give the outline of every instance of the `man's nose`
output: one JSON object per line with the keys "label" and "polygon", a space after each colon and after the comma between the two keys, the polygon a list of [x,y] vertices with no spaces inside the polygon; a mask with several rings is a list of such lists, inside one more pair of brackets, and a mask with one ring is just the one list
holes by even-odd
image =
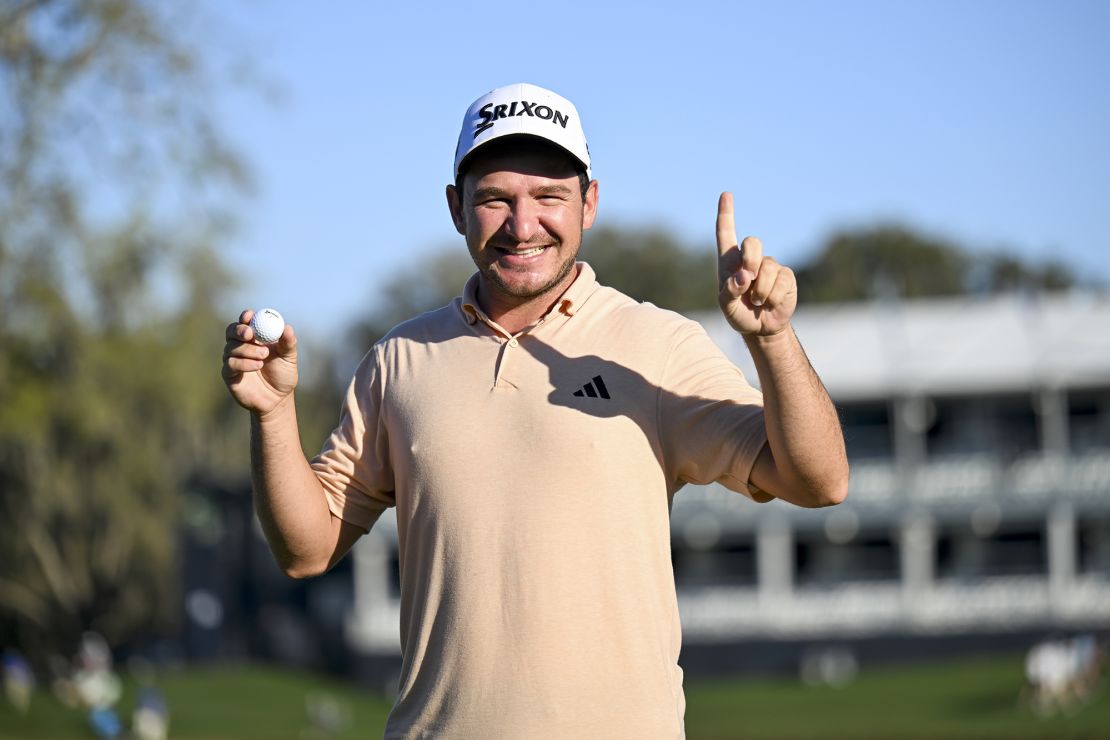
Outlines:
{"label": "man's nose", "polygon": [[539,230],[538,218],[539,211],[535,203],[530,198],[522,198],[514,201],[509,218],[506,222],[506,232],[520,243],[528,242]]}

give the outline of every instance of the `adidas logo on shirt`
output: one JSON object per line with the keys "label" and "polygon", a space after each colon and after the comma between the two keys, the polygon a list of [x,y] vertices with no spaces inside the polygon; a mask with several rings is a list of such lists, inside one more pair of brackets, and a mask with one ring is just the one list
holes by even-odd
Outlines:
{"label": "adidas logo on shirt", "polygon": [[583,397],[609,399],[611,398],[603,380],[599,374],[588,382],[580,389],[572,393],[576,397]]}

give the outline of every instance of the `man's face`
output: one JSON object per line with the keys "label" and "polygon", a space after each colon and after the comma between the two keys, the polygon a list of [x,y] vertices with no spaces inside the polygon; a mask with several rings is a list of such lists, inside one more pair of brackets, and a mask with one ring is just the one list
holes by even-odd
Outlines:
{"label": "man's face", "polygon": [[541,144],[522,142],[508,146],[491,146],[489,153],[481,152],[464,175],[463,194],[448,186],[448,199],[456,229],[465,236],[468,248],[486,287],[495,294],[490,297],[507,305],[521,305],[531,300],[557,297],[573,280],[572,273],[584,231],[592,225],[596,211],[597,183],[592,181],[583,199],[578,175],[569,157],[558,150]]}

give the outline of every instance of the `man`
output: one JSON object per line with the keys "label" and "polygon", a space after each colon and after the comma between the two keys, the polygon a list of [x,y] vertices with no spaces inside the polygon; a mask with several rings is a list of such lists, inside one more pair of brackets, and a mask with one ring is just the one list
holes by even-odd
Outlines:
{"label": "man", "polygon": [[294,578],[322,573],[335,563],[390,505],[397,507],[403,665],[399,695],[386,729],[387,737],[584,737],[675,738],[684,735],[680,631],[669,544],[669,508],[683,484],[719,482],[760,502],[776,497],[805,507],[838,503],[846,495],[848,470],[836,413],[789,326],[797,296],[792,272],[764,255],[758,239],[736,240],[731,195],[721,196],[717,225],[720,307],[752,352],[764,392],[755,391],[695,323],[598,285],[588,264],[576,261],[583,233],[595,220],[599,193],[577,111],[569,101],[535,86],[520,84],[497,89],[472,104],[465,117],[455,157],[456,182],[446,192],[452,219],[479,269],[452,304],[401,324],[370,349],[351,382],[339,425],[311,464],[301,452],[295,415],[296,341],[290,326],[274,347],[253,345],[249,310],[228,328],[223,375],[235,399],[252,412],[252,469],[259,517],[279,564]]}

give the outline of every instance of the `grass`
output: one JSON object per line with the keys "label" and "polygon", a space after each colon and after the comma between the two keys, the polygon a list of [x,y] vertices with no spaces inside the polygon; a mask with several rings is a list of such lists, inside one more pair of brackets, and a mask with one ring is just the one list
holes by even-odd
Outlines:
{"label": "grass", "polygon": [[[735,738],[1018,738],[1110,737],[1110,695],[1103,686],[1090,703],[1072,715],[1040,719],[1018,702],[1023,658],[1015,656],[866,671],[846,688],[807,687],[794,680],[690,681],[687,686],[686,732],[691,740],[721,740]],[[166,675],[159,683],[171,707],[171,737],[200,739],[239,738],[312,738],[306,715],[306,697],[324,692],[344,707],[348,717],[344,730],[331,738],[380,738],[389,706],[388,701],[368,691],[331,679],[261,666],[193,668]],[[92,738],[82,713],[62,706],[47,691],[38,690],[27,715],[20,715],[0,700],[0,738]],[[136,689],[129,685],[120,704],[127,724]]]}
{"label": "grass", "polygon": [[[271,739],[311,737],[306,712],[306,698],[322,692],[334,697],[349,714],[345,731],[328,737],[335,738],[381,737],[391,702],[379,696],[338,680],[276,668],[257,665],[190,668],[164,675],[158,682],[170,708],[170,737],[211,740],[228,739]],[[27,715],[17,715],[6,702],[0,702],[0,738],[86,739],[92,737],[83,712],[62,706],[46,691],[38,690]],[[128,685],[117,707],[125,725],[130,725],[130,710],[134,705],[136,686]]]}
{"label": "grass", "polygon": [[687,686],[686,728],[689,738],[709,740],[733,738],[1031,738],[1110,737],[1110,696],[1103,685],[1088,704],[1069,716],[1040,718],[1018,701],[1023,675],[1023,656],[1003,658],[975,659],[909,667],[863,670],[857,680],[845,688],[808,687],[795,680],[691,683]]}

